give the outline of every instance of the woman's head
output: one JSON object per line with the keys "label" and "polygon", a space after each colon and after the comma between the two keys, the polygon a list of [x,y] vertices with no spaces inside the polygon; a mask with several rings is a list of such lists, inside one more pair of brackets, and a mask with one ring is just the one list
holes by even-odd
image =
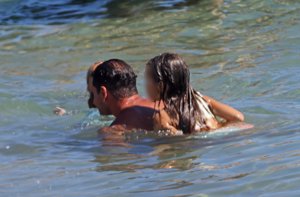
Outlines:
{"label": "woman's head", "polygon": [[189,88],[190,75],[188,67],[184,60],[177,54],[171,53],[164,53],[149,60],[146,66],[146,87],[149,97],[153,100],[159,100],[166,101],[173,98],[185,96]]}
{"label": "woman's head", "polygon": [[181,130],[185,133],[192,133],[195,123],[195,118],[198,114],[198,110],[194,110],[194,102],[192,98],[192,89],[190,86],[190,75],[188,67],[184,60],[180,56],[176,54],[170,53],[165,53],[150,59],[146,66],[146,87],[148,94],[151,99],[155,101],[159,101],[163,102],[166,111],[170,117],[175,121],[177,125],[176,127]]}

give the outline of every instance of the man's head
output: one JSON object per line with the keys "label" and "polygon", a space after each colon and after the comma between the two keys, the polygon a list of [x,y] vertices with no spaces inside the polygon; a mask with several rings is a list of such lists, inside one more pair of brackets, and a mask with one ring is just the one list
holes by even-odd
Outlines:
{"label": "man's head", "polygon": [[93,105],[99,109],[100,113],[104,115],[108,115],[112,114],[111,106],[116,104],[114,102],[128,98],[134,95],[138,94],[136,86],[136,79],[137,77],[130,65],[123,61],[118,59],[111,59],[100,64],[96,68],[92,74],[92,84],[91,91],[93,95]]}

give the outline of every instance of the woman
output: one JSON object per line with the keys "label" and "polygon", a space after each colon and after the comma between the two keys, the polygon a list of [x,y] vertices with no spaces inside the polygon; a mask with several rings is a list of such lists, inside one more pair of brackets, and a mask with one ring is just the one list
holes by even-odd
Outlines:
{"label": "woman", "polygon": [[[155,130],[168,130],[172,133],[176,134],[178,130],[183,132],[184,134],[188,134],[203,131],[210,131],[218,128],[229,122],[235,122],[244,121],[244,117],[242,113],[231,107],[215,100],[207,96],[204,96],[199,92],[193,89],[190,84],[190,75],[188,67],[184,60],[176,54],[170,53],[165,53],[155,57],[147,63],[145,72],[146,78],[146,88],[149,96],[152,100],[162,104],[158,104],[157,111],[154,116],[154,124]],[[158,106],[163,106],[162,108]]]}

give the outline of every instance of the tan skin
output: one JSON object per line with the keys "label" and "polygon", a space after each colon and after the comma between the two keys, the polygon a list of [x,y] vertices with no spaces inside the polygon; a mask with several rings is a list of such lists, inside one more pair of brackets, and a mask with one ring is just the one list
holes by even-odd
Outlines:
{"label": "tan skin", "polygon": [[[212,110],[214,115],[219,117],[225,120],[227,122],[225,123],[243,122],[244,120],[244,115],[239,111],[235,109],[208,96],[203,96],[206,101],[210,106]],[[175,117],[171,118],[167,113],[165,110],[159,110],[159,112],[154,114],[154,129],[157,130],[170,130],[172,134],[176,134],[178,126],[175,122],[178,122],[178,117]],[[162,84],[154,82],[154,81],[151,77],[147,68],[146,69],[145,73],[146,83],[146,88],[149,98],[154,101],[158,101],[159,100],[159,96],[162,89]],[[206,124],[209,124],[211,129],[212,128],[216,129],[221,127],[222,125],[214,119],[212,119]]]}
{"label": "tan skin", "polygon": [[[147,99],[141,97],[140,95],[136,94],[124,99],[116,99],[105,86],[101,86],[99,93],[92,83],[93,79],[88,71],[87,80],[87,89],[90,94],[90,97],[94,97],[91,99],[89,99],[88,103],[90,108],[97,108],[102,115],[112,115],[116,117],[112,124],[108,127],[100,129],[101,132],[108,132],[116,134],[120,134],[120,131],[130,130],[134,129],[149,130],[153,130],[153,122],[152,118],[154,113],[154,109],[155,103]],[[96,66],[101,66],[101,62],[98,62],[90,67],[89,71],[92,72],[98,67]]]}
{"label": "tan skin", "polygon": [[208,96],[203,96],[204,98],[208,103],[211,107],[215,115],[224,119],[229,122],[243,122],[244,120],[244,114],[230,106],[220,102]]}
{"label": "tan skin", "polygon": [[[89,108],[97,108],[104,115],[114,115],[116,118],[110,126],[99,130],[103,132],[109,132],[112,134],[118,134],[114,136],[121,135],[120,131],[136,129],[151,130],[169,129],[174,135],[178,134],[175,123],[176,121],[168,116],[166,112],[161,108],[163,108],[161,104],[158,108],[158,104],[142,97],[137,94],[125,99],[115,99],[106,88],[105,86],[101,86],[101,91],[98,93],[96,89],[92,84],[93,77],[92,79],[91,73],[103,62],[98,61],[89,68],[87,75],[87,91],[91,94],[88,102]],[[237,122],[244,121],[244,117],[242,113],[235,109],[208,96],[204,96],[204,98],[209,104],[213,110],[214,114],[222,118],[228,122]],[[146,89],[151,100],[157,101],[158,95],[160,88],[160,84],[155,84],[147,74],[147,68],[146,70]],[[154,113],[154,109],[158,109],[159,113]],[[158,122],[163,124],[154,124]],[[212,124],[216,124],[213,121],[212,119]]]}

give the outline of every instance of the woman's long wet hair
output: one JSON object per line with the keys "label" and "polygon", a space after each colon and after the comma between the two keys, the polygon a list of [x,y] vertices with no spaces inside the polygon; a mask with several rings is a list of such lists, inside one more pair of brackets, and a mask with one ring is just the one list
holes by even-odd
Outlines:
{"label": "woman's long wet hair", "polygon": [[149,60],[147,64],[147,68],[151,76],[156,83],[161,85],[161,89],[159,97],[160,101],[165,105],[165,110],[170,117],[178,121],[178,129],[187,134],[195,132],[194,127],[195,129],[196,119],[201,117],[201,110],[197,107],[196,102],[193,96],[194,91],[190,84],[190,74],[188,66],[185,62],[179,55],[171,53],[164,53]]}

